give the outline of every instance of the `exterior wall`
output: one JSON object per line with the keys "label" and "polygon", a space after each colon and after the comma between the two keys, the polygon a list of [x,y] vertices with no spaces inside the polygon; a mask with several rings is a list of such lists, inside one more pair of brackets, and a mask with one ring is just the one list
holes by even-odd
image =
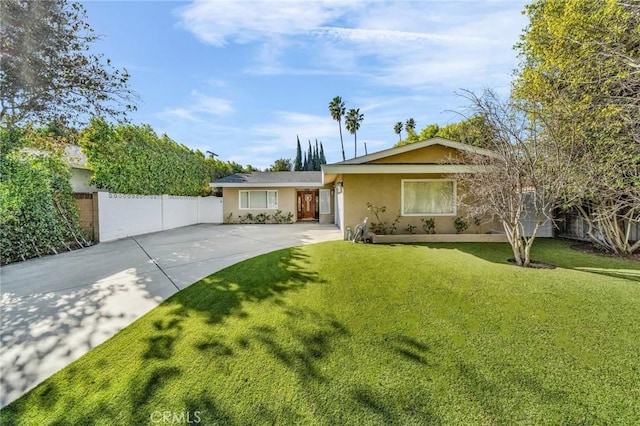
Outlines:
{"label": "exterior wall", "polygon": [[92,176],[93,172],[85,169],[71,168],[71,175],[70,182],[72,189],[74,193],[92,193],[98,191],[96,187],[90,184],[90,180]]}
{"label": "exterior wall", "polygon": [[[362,223],[365,217],[369,217],[369,222],[377,222],[373,212],[367,210],[367,202],[378,207],[386,206],[386,212],[381,215],[381,219],[390,224],[395,220],[396,216],[401,210],[401,179],[444,179],[452,177],[440,174],[382,174],[380,175],[342,175],[344,203],[343,209],[344,215],[343,230],[346,236],[347,228],[354,229],[358,224]],[[458,208],[456,214],[451,216],[435,216],[435,233],[440,234],[452,234],[456,232],[454,225],[454,219],[459,216],[464,216],[465,212]],[[409,224],[415,225],[417,233],[423,232],[421,218],[428,218],[433,216],[416,217],[401,217],[396,233],[401,234],[409,233],[405,230]],[[502,227],[497,220],[477,226],[472,223],[465,232],[469,234],[474,233],[502,232]],[[457,191],[458,197],[464,189],[457,185]]]}
{"label": "exterior wall", "polygon": [[229,188],[225,187],[223,190],[223,214],[225,222],[231,213],[232,219],[236,223],[240,217],[250,213],[254,215],[262,213],[272,215],[277,209],[266,209],[262,210],[258,209],[245,210],[241,210],[239,206],[239,190],[278,190],[278,209],[282,211],[285,216],[290,212],[294,215],[293,220],[296,220],[296,188],[260,187],[246,187],[241,188],[233,187]]}
{"label": "exterior wall", "polygon": [[375,160],[370,162],[372,164],[387,164],[391,163],[406,164],[434,164],[448,162],[451,158],[458,159],[462,158],[461,153],[455,149],[440,145],[433,145],[421,149],[407,152]]}
{"label": "exterior wall", "polygon": [[[217,223],[207,221],[218,218],[222,222],[222,204],[217,197],[187,197],[160,195],[111,194],[106,192],[98,192],[93,195],[97,198],[98,224],[98,239],[103,242],[134,235],[160,231],[198,223]],[[200,211],[207,214],[199,215]]]}

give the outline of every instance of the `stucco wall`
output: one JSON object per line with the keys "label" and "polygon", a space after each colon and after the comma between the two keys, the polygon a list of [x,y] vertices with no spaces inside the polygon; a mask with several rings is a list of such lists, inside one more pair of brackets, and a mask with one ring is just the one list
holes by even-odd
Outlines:
{"label": "stucco wall", "polygon": [[240,217],[250,213],[254,216],[261,213],[272,215],[276,212],[276,209],[259,209],[241,210],[239,206],[239,190],[266,190],[270,191],[274,190],[278,191],[278,209],[282,211],[285,216],[290,212],[294,215],[293,221],[296,220],[296,188],[279,188],[275,187],[271,188],[259,187],[244,187],[242,188],[223,188],[223,211],[225,222],[231,213],[232,219],[236,223]]}
{"label": "stucco wall", "polygon": [[[441,174],[382,174],[378,175],[342,175],[344,199],[344,232],[348,226],[352,229],[368,217],[370,222],[377,222],[376,218],[372,211],[367,211],[367,202],[378,207],[386,206],[386,212],[381,215],[381,219],[391,224],[401,210],[401,179],[445,179],[451,177]],[[445,233],[450,234],[455,232],[454,219],[459,216],[464,217],[465,212],[459,207],[455,215],[435,217],[435,232],[439,234]],[[415,217],[401,217],[398,227],[397,234],[408,233],[406,229],[409,224],[416,226],[418,233],[423,232],[421,218],[428,218],[433,216]],[[484,223],[479,226],[471,224],[465,233],[485,233],[491,231],[502,231],[502,226],[496,221],[489,223]],[[464,189],[458,185],[457,190],[459,196]]]}
{"label": "stucco wall", "polygon": [[393,163],[406,164],[434,164],[448,162],[450,158],[461,159],[461,153],[455,149],[440,145],[433,145],[424,148],[407,152],[386,157],[369,162],[374,165],[378,163],[385,164]]}

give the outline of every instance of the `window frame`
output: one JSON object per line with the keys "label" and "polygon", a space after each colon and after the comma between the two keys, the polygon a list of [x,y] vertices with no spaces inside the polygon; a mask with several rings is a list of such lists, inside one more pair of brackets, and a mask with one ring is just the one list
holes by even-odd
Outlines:
{"label": "window frame", "polygon": [[[258,189],[254,190],[238,190],[238,204],[239,210],[251,210],[256,211],[263,210],[277,210],[279,205],[279,197],[278,190],[262,189]],[[248,193],[247,204],[249,207],[251,204],[250,199],[251,197],[250,192],[266,192],[266,200],[267,202],[266,207],[262,208],[263,207],[256,208],[246,207],[242,207],[242,193],[244,192]],[[269,193],[272,192],[276,194],[276,202],[275,207],[269,207]]]}
{"label": "window frame", "polygon": [[[319,197],[318,204],[319,214],[331,214],[331,190],[329,189],[320,189],[319,192]],[[323,202],[322,204],[323,193],[326,194],[327,208],[326,212],[322,210]]]}
{"label": "window frame", "polygon": [[[405,217],[452,217],[457,215],[457,181],[454,179],[401,179],[401,216]],[[453,200],[452,204],[453,210],[451,213],[405,213],[405,182],[452,182],[453,186]]]}

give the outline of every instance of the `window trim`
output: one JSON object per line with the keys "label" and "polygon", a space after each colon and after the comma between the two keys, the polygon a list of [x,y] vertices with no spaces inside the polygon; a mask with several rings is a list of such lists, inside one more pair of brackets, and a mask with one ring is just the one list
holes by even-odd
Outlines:
{"label": "window trim", "polygon": [[[401,216],[412,217],[452,217],[457,215],[457,181],[454,179],[401,179]],[[453,213],[405,213],[405,182],[453,182]]]}
{"label": "window trim", "polygon": [[[244,211],[249,210],[257,211],[272,210],[278,210],[279,202],[279,195],[278,190],[262,189],[258,190],[238,190],[238,205],[239,209]],[[266,192],[267,200],[267,206],[264,208],[249,208],[251,207],[243,208],[242,205],[242,198],[241,194],[245,192],[249,193],[248,198],[248,205],[250,205],[250,192]],[[274,192],[276,195],[276,207],[269,207],[268,203],[269,197],[269,192]]]}

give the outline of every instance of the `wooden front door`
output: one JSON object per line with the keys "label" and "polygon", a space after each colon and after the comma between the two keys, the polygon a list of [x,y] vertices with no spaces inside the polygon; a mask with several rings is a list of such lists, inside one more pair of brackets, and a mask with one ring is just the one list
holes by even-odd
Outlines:
{"label": "wooden front door", "polygon": [[317,218],[318,195],[318,191],[305,190],[305,191],[297,191],[298,215],[298,220],[312,220]]}

